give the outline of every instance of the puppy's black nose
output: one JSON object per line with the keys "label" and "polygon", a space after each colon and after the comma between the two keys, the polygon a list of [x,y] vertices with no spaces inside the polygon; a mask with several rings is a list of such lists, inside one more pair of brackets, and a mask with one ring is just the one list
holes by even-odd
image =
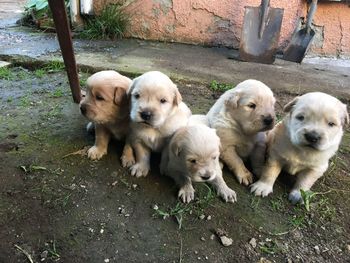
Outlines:
{"label": "puppy's black nose", "polygon": [[86,107],[85,103],[84,105],[83,103],[80,107],[80,110],[83,115],[85,115],[87,110]]}
{"label": "puppy's black nose", "polygon": [[271,125],[273,123],[274,119],[270,114],[269,116],[265,117],[264,116],[263,122],[266,126]]}
{"label": "puppy's black nose", "polygon": [[211,177],[211,173],[209,172],[207,172],[203,175],[201,175],[201,178],[204,180],[209,180]]}
{"label": "puppy's black nose", "polygon": [[140,113],[141,118],[146,121],[150,120],[152,116],[152,113],[148,111],[144,111]]}
{"label": "puppy's black nose", "polygon": [[319,142],[321,138],[321,136],[316,132],[312,131],[312,132],[305,133],[304,136],[307,141],[313,144],[315,144]]}

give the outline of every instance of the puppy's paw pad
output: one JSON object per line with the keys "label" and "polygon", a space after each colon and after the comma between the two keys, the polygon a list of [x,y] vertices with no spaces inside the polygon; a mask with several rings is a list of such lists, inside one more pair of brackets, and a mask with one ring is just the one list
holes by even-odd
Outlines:
{"label": "puppy's paw pad", "polygon": [[289,200],[292,204],[303,203],[303,198],[302,200],[301,192],[298,190],[295,190],[291,191],[288,198]]}
{"label": "puppy's paw pad", "polygon": [[192,202],[190,201],[194,200],[194,192],[195,192],[193,187],[191,186],[183,186],[179,191],[178,196],[181,200],[182,202],[187,203]]}
{"label": "puppy's paw pad", "polygon": [[143,176],[144,177],[148,175],[149,169],[148,165],[145,165],[140,163],[136,163],[130,167],[131,175],[136,177],[138,178]]}
{"label": "puppy's paw pad", "polygon": [[251,184],[253,181],[253,177],[252,173],[251,173],[248,171],[245,172],[239,175],[237,175],[237,178],[240,184],[243,184],[247,186]]}
{"label": "puppy's paw pad", "polygon": [[132,157],[125,155],[124,154],[121,158],[122,166],[125,168],[130,168],[131,166],[135,164],[135,160],[133,156]]}
{"label": "puppy's paw pad", "polygon": [[251,185],[251,193],[253,193],[257,196],[260,196],[265,197],[269,195],[269,194],[273,192],[273,185],[271,185],[267,183],[261,181],[257,181],[257,182]]}
{"label": "puppy's paw pad", "polygon": [[233,203],[237,201],[237,199],[236,192],[228,187],[218,192],[218,194],[225,202],[229,202]]}
{"label": "puppy's paw pad", "polygon": [[106,151],[102,151],[95,146],[94,146],[90,148],[87,153],[88,154],[88,158],[90,158],[92,160],[98,160],[102,158],[107,152]]}

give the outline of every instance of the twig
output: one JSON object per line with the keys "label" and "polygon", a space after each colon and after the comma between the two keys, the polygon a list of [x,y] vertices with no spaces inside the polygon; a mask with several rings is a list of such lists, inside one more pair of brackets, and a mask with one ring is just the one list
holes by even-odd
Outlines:
{"label": "twig", "polygon": [[180,236],[180,246],[179,259],[179,263],[182,263],[182,259],[183,245],[182,239]]}
{"label": "twig", "polygon": [[34,263],[34,262],[30,254],[25,250],[16,244],[14,246],[26,256],[30,263]]}
{"label": "twig", "polygon": [[258,228],[247,221],[243,218],[241,218],[243,221],[251,227],[262,233],[273,236],[282,236],[293,232],[299,228],[297,227],[296,227],[290,230],[284,232],[274,233],[267,231],[261,230],[263,229]]}
{"label": "twig", "polygon": [[90,146],[85,146],[85,147],[77,151],[64,155],[62,158],[63,159],[73,155],[86,155],[87,151],[89,147]]}

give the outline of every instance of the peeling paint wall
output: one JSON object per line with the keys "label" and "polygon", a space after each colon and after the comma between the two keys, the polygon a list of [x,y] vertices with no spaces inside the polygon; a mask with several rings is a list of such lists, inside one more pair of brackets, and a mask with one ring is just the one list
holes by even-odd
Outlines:
{"label": "peeling paint wall", "polygon": [[[97,13],[108,3],[119,3],[123,5],[126,11],[131,17],[131,23],[129,36],[144,39],[207,45],[220,45],[238,48],[243,21],[245,6],[256,6],[260,5],[260,0],[250,0],[244,1],[232,0],[121,0],[94,0],[94,8]],[[318,32],[310,52],[327,55],[350,55],[350,9],[346,4],[338,3],[319,3],[315,18],[315,28]],[[296,28],[306,13],[307,7],[305,0],[270,0],[271,7],[284,8],[284,14],[279,44],[281,50],[286,46]]]}

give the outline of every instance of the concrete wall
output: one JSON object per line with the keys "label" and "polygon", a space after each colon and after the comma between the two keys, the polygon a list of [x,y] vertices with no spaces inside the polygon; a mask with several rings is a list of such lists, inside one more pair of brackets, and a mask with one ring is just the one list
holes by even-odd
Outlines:
{"label": "concrete wall", "polygon": [[[98,13],[107,3],[121,3],[131,18],[130,36],[145,39],[188,43],[206,45],[220,45],[237,48],[239,44],[244,14],[244,6],[256,6],[260,5],[260,0],[249,0],[245,1],[235,0],[117,0],[94,0],[94,10]],[[310,52],[325,55],[350,56],[350,8],[344,3],[328,3],[320,2],[314,22],[317,34]],[[306,0],[270,0],[271,7],[284,8],[284,15],[280,40],[280,49],[284,48],[290,39],[295,28],[306,14],[307,10]]]}

